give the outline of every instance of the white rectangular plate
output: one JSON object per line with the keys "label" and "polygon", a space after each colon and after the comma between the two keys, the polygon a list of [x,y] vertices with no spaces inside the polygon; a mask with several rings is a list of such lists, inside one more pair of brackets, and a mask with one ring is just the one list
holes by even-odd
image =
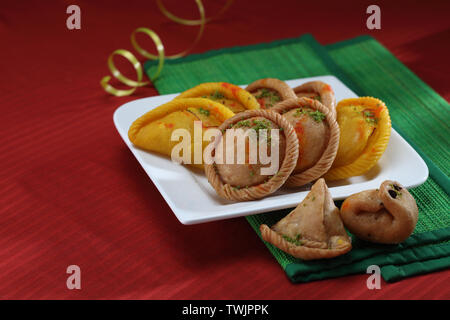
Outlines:
{"label": "white rectangular plate", "polygon": [[[114,114],[114,122],[117,129],[124,141],[160,192],[180,222],[184,224],[193,224],[248,215],[297,206],[305,197],[309,191],[310,185],[301,188],[292,190],[283,188],[270,196],[260,200],[241,202],[232,202],[221,199],[210,185],[202,172],[192,170],[187,167],[173,163],[169,158],[141,150],[133,146],[128,137],[127,132],[133,121],[150,110],[173,99],[178,94],[171,94],[140,99],[126,103],[117,109]],[[377,165],[364,175],[344,180],[327,183],[334,200],[344,199],[354,193],[364,190],[378,188],[382,181],[389,179],[398,181],[407,188],[415,187],[425,182],[428,176],[428,169],[425,163],[412,147],[392,128],[390,140],[387,148]],[[292,88],[308,81],[319,80],[331,85],[335,93],[337,101],[347,98],[357,97],[357,95],[344,85],[340,80],[333,76],[320,76],[286,81]]]}

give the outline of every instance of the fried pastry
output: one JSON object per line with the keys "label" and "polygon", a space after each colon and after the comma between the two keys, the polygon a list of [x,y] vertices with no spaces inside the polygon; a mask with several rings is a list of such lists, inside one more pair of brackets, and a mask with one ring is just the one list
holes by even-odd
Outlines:
{"label": "fried pastry", "polygon": [[338,151],[334,162],[329,172],[325,175],[325,179],[332,180],[345,179],[354,176],[362,175],[371,169],[378,161],[384,152],[389,141],[391,128],[391,122],[388,110],[386,106],[381,100],[371,97],[362,97],[358,98],[346,99],[339,102],[337,108],[337,120],[341,131]]}
{"label": "fried pastry", "polygon": [[[184,99],[175,99],[148,112],[133,122],[129,129],[128,134],[129,139],[134,145],[146,150],[157,152],[164,155],[171,156],[173,147],[180,142],[171,140],[172,134],[176,129],[186,129],[190,133],[192,140],[192,151],[194,148],[194,121],[202,121],[202,132],[208,128],[213,128],[217,127],[227,119],[235,115],[231,110],[221,104],[208,99],[198,98],[186,98]],[[209,142],[202,142],[203,149]],[[193,163],[193,153],[191,152],[191,163]],[[194,164],[198,167],[202,167],[202,164]]]}
{"label": "fried pastry", "polygon": [[396,244],[402,242],[408,238],[414,230],[418,219],[418,209],[415,201],[412,195],[402,186],[398,182],[387,180],[382,183],[379,190],[367,190],[352,195],[343,202],[340,212],[344,224],[351,233],[364,240],[377,243],[392,244]]}
{"label": "fried pastry", "polygon": [[261,79],[254,82],[247,86],[246,89],[249,92],[255,97],[260,105],[262,109],[270,109],[277,103],[284,100],[297,97],[294,92],[285,82],[278,79],[272,78],[267,78],[265,79]]}
{"label": "fried pastry", "polygon": [[210,99],[220,103],[231,109],[234,113],[238,113],[247,110],[260,109],[259,103],[256,100],[249,92],[233,84],[222,82],[211,82],[201,84],[186,91],[177,96],[175,99],[199,97]]}
{"label": "fried pastry", "polygon": [[281,114],[290,122],[296,132],[299,144],[299,155],[296,167],[286,183],[287,185],[292,187],[305,185],[305,184],[317,179],[326,173],[331,166],[334,160],[338,149],[339,137],[339,126],[329,110],[319,101],[308,98],[294,98],[281,102],[272,110]]}
{"label": "fried pastry", "polygon": [[335,205],[323,177],[312,186],[311,190],[303,201],[292,211],[285,217],[275,224],[271,228],[264,224],[260,226],[261,235],[263,239],[292,256],[305,260],[332,258],[346,253],[351,250],[351,240],[346,231],[339,215],[339,210]]}
{"label": "fried pastry", "polygon": [[336,105],[335,96],[331,86],[323,82],[319,81],[311,81],[303,84],[294,88],[293,90],[297,97],[304,97],[311,98],[317,100],[327,107],[331,112],[331,114],[336,118]]}
{"label": "fried pastry", "polygon": [[[219,128],[223,134],[213,141],[214,161],[205,165],[205,172],[209,182],[221,197],[231,200],[250,200],[262,198],[276,191],[287,179],[296,165],[298,154],[298,141],[294,130],[287,120],[278,114],[267,110],[250,110],[238,114],[224,122]],[[264,174],[263,169],[271,169],[272,163],[261,162],[261,157],[251,152],[250,144],[256,141],[259,149],[266,144],[266,153],[278,160],[278,171]],[[278,140],[274,134],[271,129],[278,129]],[[241,162],[236,161],[239,155],[243,156]],[[239,139],[244,142],[239,150]],[[232,162],[225,159],[231,154]],[[250,129],[255,134],[252,139]],[[220,154],[222,161],[217,161]],[[260,136],[266,131],[266,136]]]}

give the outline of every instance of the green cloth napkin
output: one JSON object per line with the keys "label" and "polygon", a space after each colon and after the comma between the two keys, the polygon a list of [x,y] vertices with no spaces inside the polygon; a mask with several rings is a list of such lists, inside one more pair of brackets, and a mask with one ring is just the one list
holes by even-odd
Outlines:
{"label": "green cloth napkin", "polygon": [[[285,80],[331,74],[337,77],[360,96],[369,95],[382,99],[388,105],[394,127],[423,157],[430,169],[430,177],[423,185],[410,190],[417,201],[419,209],[419,220],[413,235],[402,244],[389,246],[372,244],[353,238],[353,250],[344,256],[328,260],[306,261],[296,259],[269,244],[265,244],[293,282],[303,282],[365,272],[369,265],[379,265],[385,281],[395,281],[412,275],[434,271],[450,267],[450,232],[449,169],[448,122],[449,104],[418,78],[373,38],[365,36],[334,44],[326,47],[322,46],[309,34],[298,38],[242,47],[236,47],[211,51],[167,62],[161,78],[154,84],[161,94],[181,92],[202,82],[223,81],[239,84],[246,84],[263,77],[273,77]],[[290,209],[245,217],[259,236],[259,225],[263,223],[271,225],[287,214]],[[155,62],[148,61],[144,66],[149,76],[155,68]]]}

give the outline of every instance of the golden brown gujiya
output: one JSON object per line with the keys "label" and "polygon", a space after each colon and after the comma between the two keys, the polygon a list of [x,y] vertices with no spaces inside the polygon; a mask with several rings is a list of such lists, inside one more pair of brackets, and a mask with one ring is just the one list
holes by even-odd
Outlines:
{"label": "golden brown gujiya", "polygon": [[346,231],[339,215],[339,210],[335,205],[324,179],[320,178],[312,187],[311,190],[303,201],[295,209],[273,226],[270,228],[263,223],[260,227],[261,235],[263,239],[289,254],[297,258],[305,260],[332,258],[346,253],[351,250],[351,240]]}
{"label": "golden brown gujiya", "polygon": [[326,106],[330,111],[333,116],[336,117],[336,102],[334,93],[330,85],[320,81],[311,81],[303,84],[294,88],[293,90],[297,97],[302,98],[300,97],[305,97],[317,100]]}
{"label": "golden brown gujiya", "polygon": [[[183,99],[175,99],[156,108],[149,111],[134,121],[130,127],[128,133],[129,140],[136,146],[143,149],[159,153],[171,157],[175,146],[179,143],[177,139],[172,139],[173,133],[178,129],[182,129],[187,130],[190,134],[191,139],[190,144],[193,151],[195,147],[194,134],[195,121],[201,121],[202,136],[205,131],[209,128],[216,128],[227,119],[235,115],[230,109],[221,104],[208,99],[198,98],[185,98]],[[192,160],[187,162],[197,167],[202,168],[203,159],[197,164],[194,163],[194,153],[188,156]],[[202,149],[209,143],[201,140]]]}
{"label": "golden brown gujiya", "polygon": [[344,179],[364,174],[374,167],[385,151],[389,141],[391,129],[391,122],[387,106],[381,100],[371,97],[354,98],[341,100],[336,108],[337,114],[337,120],[340,130],[339,146],[334,163],[324,177],[328,181]]}
{"label": "golden brown gujiya", "polygon": [[339,138],[340,132],[338,124],[327,107],[318,101],[308,98],[295,98],[286,100],[278,104],[272,110],[281,114],[293,126],[298,138],[299,146],[299,155],[296,167],[287,182],[287,186],[292,187],[302,186],[323,176],[330,168],[336,156],[339,144]]}

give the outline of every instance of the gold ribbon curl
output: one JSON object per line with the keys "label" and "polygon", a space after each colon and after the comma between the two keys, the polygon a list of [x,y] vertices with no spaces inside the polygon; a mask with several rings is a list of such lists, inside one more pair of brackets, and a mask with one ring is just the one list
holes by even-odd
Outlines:
{"label": "gold ribbon curl", "polygon": [[[150,29],[143,27],[138,28],[131,33],[131,43],[134,49],[142,56],[150,60],[158,60],[158,66],[156,72],[149,78],[152,82],[156,80],[160,74],[163,68],[165,59],[176,59],[184,56],[194,48],[200,40],[204,31],[205,24],[219,16],[229,8],[233,0],[228,0],[215,17],[206,18],[203,4],[201,0],[195,0],[200,14],[200,19],[185,19],[174,15],[163,6],[162,0],[157,0],[156,3],[161,12],[170,20],[182,25],[191,26],[200,26],[196,37],[190,46],[185,50],[177,54],[166,56],[164,46],[160,38],[157,33]],[[107,64],[112,76],[122,83],[132,88],[125,90],[117,89],[110,85],[111,76],[106,76],[99,82],[105,91],[115,96],[125,96],[133,94],[137,88],[148,85],[150,81],[142,81],[143,77],[143,69],[142,65],[133,53],[124,49],[117,49],[108,58]],[[136,72],[137,77],[137,81],[125,77],[116,67],[113,60],[116,55],[121,56],[131,63]],[[142,33],[150,37],[156,47],[157,55],[151,54],[139,45],[136,39],[136,33]]]}

